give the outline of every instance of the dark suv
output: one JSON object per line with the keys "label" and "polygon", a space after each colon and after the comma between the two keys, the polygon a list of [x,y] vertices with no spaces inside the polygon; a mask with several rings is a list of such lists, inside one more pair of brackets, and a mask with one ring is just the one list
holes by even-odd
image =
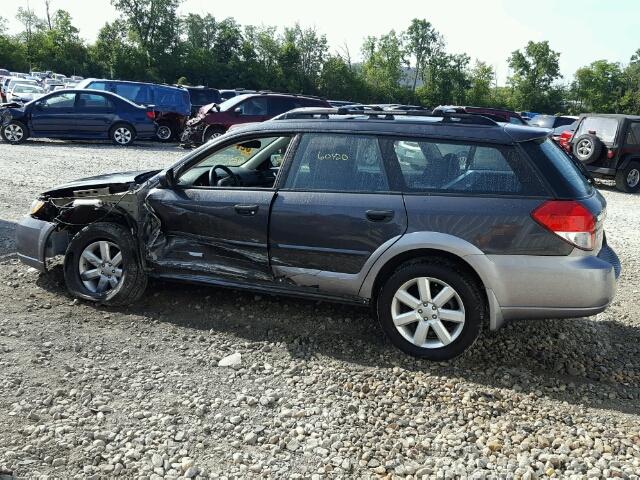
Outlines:
{"label": "dark suv", "polygon": [[581,161],[589,172],[596,177],[615,179],[616,187],[622,191],[632,193],[640,191],[640,116],[613,114],[582,114],[579,119],[574,132],[568,144],[570,150],[577,159]]}
{"label": "dark suv", "polygon": [[147,106],[153,106],[158,127],[156,134],[158,139],[162,141],[169,141],[173,139],[178,139],[191,112],[190,94],[185,88],[166,85],[127,81],[98,79],[90,78],[81,81],[75,88],[83,88],[109,91],[140,105]]}
{"label": "dark suv", "polygon": [[208,142],[212,138],[219,136],[226,132],[231,126],[244,123],[261,122],[296,108],[305,107],[331,107],[327,101],[316,97],[265,92],[239,95],[222,102],[220,105],[212,104],[202,107],[196,116],[187,122],[187,127],[184,131],[181,138],[183,146],[193,146]]}
{"label": "dark suv", "polygon": [[383,329],[397,347],[412,355],[439,360],[457,356],[473,343],[484,324],[493,331],[507,320],[590,316],[603,311],[614,298],[620,265],[604,234],[605,200],[569,158],[547,136],[548,130],[501,124],[477,115],[416,116],[421,112],[358,112],[333,108],[289,112],[281,119],[240,127],[194,151],[164,171],[118,173],[75,181],[42,193],[17,228],[18,257],[38,270],[46,270],[46,258],[64,253],[64,274],[69,291],[78,298],[113,305],[134,303],[144,292],[149,277],[208,283],[213,285],[371,306]]}

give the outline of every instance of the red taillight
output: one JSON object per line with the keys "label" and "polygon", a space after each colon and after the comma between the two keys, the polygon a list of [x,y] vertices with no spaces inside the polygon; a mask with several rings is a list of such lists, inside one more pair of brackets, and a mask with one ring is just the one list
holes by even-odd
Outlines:
{"label": "red taillight", "polygon": [[616,151],[612,149],[608,149],[607,154],[607,158],[610,159],[614,158],[616,153]]}
{"label": "red taillight", "polygon": [[146,110],[146,115],[151,121],[155,120],[155,112],[151,110],[147,111]]}
{"label": "red taillight", "polygon": [[580,203],[576,201],[563,201],[556,200],[552,201],[547,201],[535,209],[531,214],[532,218],[541,225],[554,233],[573,245],[584,250],[592,250],[595,244],[596,220],[591,212]]}

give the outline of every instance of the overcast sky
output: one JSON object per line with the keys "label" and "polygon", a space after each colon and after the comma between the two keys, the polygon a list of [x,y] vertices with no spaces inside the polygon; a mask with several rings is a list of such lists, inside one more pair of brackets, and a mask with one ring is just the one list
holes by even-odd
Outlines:
{"label": "overcast sky", "polygon": [[[492,64],[497,72],[499,83],[503,84],[508,74],[507,59],[512,51],[524,47],[529,40],[548,40],[554,50],[561,52],[560,61],[562,73],[569,80],[576,69],[598,58],[627,63],[634,51],[640,47],[640,0],[538,0],[531,2],[500,0],[395,0],[390,2],[351,0],[326,0],[315,2],[300,0],[248,0],[236,1],[184,0],[179,13],[210,13],[218,19],[232,16],[241,24],[288,26],[298,22],[303,26],[314,26],[326,36],[333,51],[347,45],[354,60],[359,58],[362,41],[366,36],[383,34],[392,29],[403,31],[414,17],[427,19],[444,35],[449,52],[464,53]],[[116,18],[117,13],[108,0],[51,0],[54,9],[60,8],[69,11],[83,38],[92,42],[103,24]],[[11,33],[21,29],[15,18],[18,7],[26,5],[26,1],[3,0],[0,14],[8,20]],[[40,15],[44,15],[44,0],[28,0],[31,7]]]}

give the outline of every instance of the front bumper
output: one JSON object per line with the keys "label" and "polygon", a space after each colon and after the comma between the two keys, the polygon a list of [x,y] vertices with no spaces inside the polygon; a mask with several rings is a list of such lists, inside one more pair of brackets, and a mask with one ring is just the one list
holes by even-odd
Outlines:
{"label": "front bumper", "polygon": [[16,230],[16,245],[18,258],[24,263],[42,272],[46,271],[46,258],[65,253],[69,240],[69,234],[65,231],[56,231],[57,224],[40,220],[29,216],[25,216],[18,222]]}
{"label": "front bumper", "polygon": [[182,132],[180,139],[183,146],[195,146],[203,144],[204,125],[200,124],[190,126],[186,126]]}

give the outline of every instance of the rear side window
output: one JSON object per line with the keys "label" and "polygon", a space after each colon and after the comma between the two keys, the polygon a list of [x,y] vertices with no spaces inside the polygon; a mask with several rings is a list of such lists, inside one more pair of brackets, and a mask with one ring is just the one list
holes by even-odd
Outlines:
{"label": "rear side window", "polygon": [[626,145],[640,145],[640,122],[634,122],[629,125],[629,127],[626,138]]}
{"label": "rear side window", "polygon": [[345,192],[368,192],[389,191],[389,185],[383,165],[382,156],[377,139],[371,136],[332,134],[305,134],[298,147],[285,184],[285,188],[309,190],[319,190]]}
{"label": "rear side window", "polygon": [[586,117],[580,124],[575,136],[575,138],[584,134],[593,133],[603,142],[608,143],[612,143],[615,139],[618,127],[618,120],[614,118],[600,117]]}
{"label": "rear side window", "polygon": [[283,97],[268,97],[269,109],[269,115],[278,115],[293,109],[297,107],[296,103],[294,99]]}
{"label": "rear side window", "polygon": [[[591,194],[593,189],[588,180],[576,163],[557,146],[551,139],[548,138],[541,141],[531,141],[522,143],[522,146],[530,157],[537,163],[542,165],[542,167],[547,174],[547,178],[556,191],[567,191],[567,186],[571,187],[568,195],[573,198],[578,198],[585,197]],[[557,171],[553,172],[543,166],[550,162],[553,168]],[[542,156],[546,158],[539,158]]]}
{"label": "rear side window", "polygon": [[78,95],[78,106],[79,110],[96,111],[112,111],[114,108],[112,102],[103,95],[97,94],[87,94],[83,93]]}
{"label": "rear side window", "polygon": [[518,195],[537,196],[546,194],[545,188],[534,170],[526,159],[512,146],[479,145],[461,142],[444,142],[420,139],[421,140],[392,140],[391,150],[396,157],[393,165],[399,171],[400,189],[409,192],[429,192],[496,195]]}
{"label": "rear side window", "polygon": [[150,104],[153,102],[151,88],[148,86],[143,84],[123,83],[114,83],[114,89],[115,93],[129,100],[139,104]]}

